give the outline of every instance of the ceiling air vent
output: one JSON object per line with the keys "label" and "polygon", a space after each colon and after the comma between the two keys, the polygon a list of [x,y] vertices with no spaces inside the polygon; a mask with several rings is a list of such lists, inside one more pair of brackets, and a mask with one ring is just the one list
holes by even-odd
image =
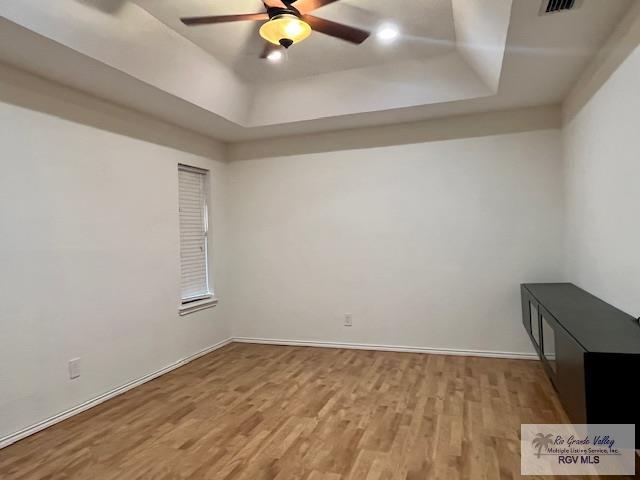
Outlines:
{"label": "ceiling air vent", "polygon": [[579,3],[581,3],[580,0],[543,0],[540,12],[540,14],[548,14],[563,11],[569,10],[577,8]]}

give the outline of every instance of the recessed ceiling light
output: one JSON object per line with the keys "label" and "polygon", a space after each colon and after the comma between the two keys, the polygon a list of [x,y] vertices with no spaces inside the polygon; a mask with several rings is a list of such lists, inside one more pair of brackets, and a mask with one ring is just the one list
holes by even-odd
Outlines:
{"label": "recessed ceiling light", "polygon": [[377,30],[376,35],[379,40],[383,42],[390,42],[396,39],[399,35],[399,29],[395,24],[391,24],[387,23],[380,26]]}
{"label": "recessed ceiling light", "polygon": [[267,55],[267,59],[272,62],[277,62],[281,60],[283,56],[283,55],[282,51],[278,50],[273,50]]}

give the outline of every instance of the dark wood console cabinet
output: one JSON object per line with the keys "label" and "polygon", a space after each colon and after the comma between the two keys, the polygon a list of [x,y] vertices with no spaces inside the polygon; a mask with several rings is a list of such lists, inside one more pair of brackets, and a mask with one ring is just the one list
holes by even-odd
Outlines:
{"label": "dark wood console cabinet", "polygon": [[640,437],[638,426],[640,419],[640,327],[634,318],[570,283],[555,283],[551,284],[521,284],[523,323],[550,379],[572,423],[615,424],[636,424],[636,449],[640,448]]}

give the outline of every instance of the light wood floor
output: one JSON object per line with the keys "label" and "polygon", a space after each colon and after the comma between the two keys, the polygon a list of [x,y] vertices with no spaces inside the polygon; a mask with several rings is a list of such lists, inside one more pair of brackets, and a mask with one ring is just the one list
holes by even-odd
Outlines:
{"label": "light wood floor", "polygon": [[280,479],[330,480],[347,479],[511,479],[520,478],[519,439],[520,423],[561,423],[566,421],[556,396],[537,362],[530,361],[315,348],[233,344],[0,451],[0,479],[63,479]]}

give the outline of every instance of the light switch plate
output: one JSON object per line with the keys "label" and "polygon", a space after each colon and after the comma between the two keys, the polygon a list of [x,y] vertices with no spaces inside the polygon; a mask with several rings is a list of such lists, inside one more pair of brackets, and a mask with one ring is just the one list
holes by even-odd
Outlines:
{"label": "light switch plate", "polygon": [[74,359],[70,359],[68,364],[69,376],[70,379],[75,379],[79,377],[80,375],[80,358],[72,358]]}

